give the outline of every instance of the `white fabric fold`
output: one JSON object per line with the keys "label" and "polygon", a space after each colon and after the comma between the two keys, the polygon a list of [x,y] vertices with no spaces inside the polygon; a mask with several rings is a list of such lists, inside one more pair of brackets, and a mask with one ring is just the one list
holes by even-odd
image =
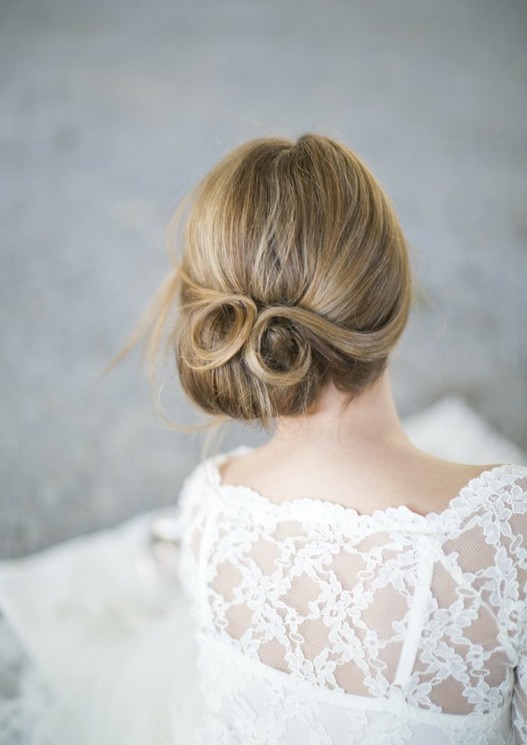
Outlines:
{"label": "white fabric fold", "polygon": [[0,745],[126,745],[186,745],[192,742],[192,732],[201,712],[196,666],[196,642],[188,599],[174,576],[170,581],[160,573],[149,547],[149,530],[159,511],[141,515],[116,528],[77,538],[24,559],[0,562],[0,605],[5,615],[0,635],[0,664],[3,669],[22,667],[18,677],[18,691],[0,702]]}

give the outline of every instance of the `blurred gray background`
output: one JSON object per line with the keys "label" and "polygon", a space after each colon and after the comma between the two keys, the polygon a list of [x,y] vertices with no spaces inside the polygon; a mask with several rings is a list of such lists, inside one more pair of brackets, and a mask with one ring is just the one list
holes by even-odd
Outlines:
{"label": "blurred gray background", "polygon": [[[134,0],[2,0],[0,7],[0,111],[2,243],[1,256],[2,390],[0,556],[16,557],[73,536],[115,524],[141,510],[174,504],[184,477],[199,460],[202,436],[173,433],[159,422],[137,349],[105,378],[100,371],[123,344],[169,268],[164,230],[180,197],[229,150],[248,138],[271,135],[295,137],[312,130],[343,140],[365,160],[391,196],[414,252],[414,272],[429,300],[417,304],[392,364],[394,389],[401,416],[413,415],[450,392],[461,396],[498,431],[525,449],[527,445],[527,236],[526,131],[527,5],[521,0],[383,0],[379,1],[249,0],[157,0],[148,4]],[[173,376],[165,395],[165,407],[171,418],[184,423],[204,421],[184,399]],[[222,448],[265,441],[264,434],[236,425],[229,430]]]}

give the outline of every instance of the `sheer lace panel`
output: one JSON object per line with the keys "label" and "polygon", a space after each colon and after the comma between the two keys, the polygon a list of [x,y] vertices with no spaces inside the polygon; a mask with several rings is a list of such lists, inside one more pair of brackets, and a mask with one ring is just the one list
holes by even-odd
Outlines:
{"label": "sheer lace panel", "polygon": [[387,535],[371,536],[354,546],[340,547],[333,541],[320,541],[314,546],[310,533],[299,523],[285,521],[253,542],[239,545],[233,552],[231,530],[226,527],[218,532],[215,550],[223,556],[210,583],[214,622],[217,630],[239,641],[244,651],[257,655],[261,662],[287,672],[297,672],[323,686],[369,695],[376,679],[392,683],[402,646],[402,639],[393,633],[393,618],[402,623],[408,612],[412,589],[403,578],[396,589],[389,578],[398,560],[398,546],[388,544]]}
{"label": "sheer lace panel", "polygon": [[[506,703],[514,693],[513,707],[518,742],[527,742],[527,664],[525,659],[527,574],[527,467],[505,465],[486,475],[455,501],[453,508],[430,519],[409,511],[386,511],[386,519],[364,520],[351,511],[317,508],[315,520],[307,499],[281,509],[247,489],[211,489],[210,481],[204,478],[188,511],[195,518],[187,534],[196,566],[203,561],[202,620],[211,633],[239,649],[245,656],[325,689],[378,698],[402,692],[408,703],[427,710],[452,714],[485,713]],[[207,520],[207,545],[200,540]]]}
{"label": "sheer lace panel", "polygon": [[527,646],[523,646],[523,649],[519,663],[515,671],[515,682],[514,693],[512,701],[512,717],[514,734],[516,738],[514,742],[518,744],[523,743],[527,743]]}

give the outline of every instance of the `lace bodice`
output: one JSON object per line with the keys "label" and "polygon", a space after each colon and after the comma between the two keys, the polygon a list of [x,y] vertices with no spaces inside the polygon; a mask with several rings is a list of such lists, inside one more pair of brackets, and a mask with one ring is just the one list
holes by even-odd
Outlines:
{"label": "lace bodice", "polygon": [[208,709],[195,740],[201,745],[228,745],[258,743],[269,745],[344,744],[415,745],[527,743],[527,466],[504,464],[483,472],[464,487],[443,512],[420,515],[403,506],[364,514],[328,501],[306,498],[275,503],[251,488],[222,483],[218,467],[226,458],[251,450],[243,446],[203,461],[188,477],[180,495],[179,508],[183,527],[180,560],[180,578],[190,599],[196,623],[202,690]]}

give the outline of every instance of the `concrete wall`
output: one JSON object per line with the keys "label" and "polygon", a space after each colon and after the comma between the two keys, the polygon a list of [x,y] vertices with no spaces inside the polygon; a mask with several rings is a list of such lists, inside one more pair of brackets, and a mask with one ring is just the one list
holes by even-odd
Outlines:
{"label": "concrete wall", "polygon": [[[527,253],[526,119],[527,9],[522,0],[441,0],[322,1],[306,0],[215,0],[139,2],[135,0],[14,0],[0,4],[0,112],[2,240],[1,255],[2,391],[0,555],[17,556],[74,535],[116,523],[137,511],[174,502],[184,476],[200,457],[200,438],[172,432],[158,422],[137,351],[105,378],[99,372],[125,340],[168,268],[163,234],[178,198],[228,150],[248,138],[318,131],[343,140],[363,157],[391,195],[414,251],[414,270],[428,301],[418,303],[392,365],[395,393],[402,416],[419,411],[446,393],[460,394],[501,433],[527,448]],[[199,419],[172,380],[165,391],[165,405],[171,417],[186,423]],[[224,445],[264,441],[264,436],[236,425]]]}

